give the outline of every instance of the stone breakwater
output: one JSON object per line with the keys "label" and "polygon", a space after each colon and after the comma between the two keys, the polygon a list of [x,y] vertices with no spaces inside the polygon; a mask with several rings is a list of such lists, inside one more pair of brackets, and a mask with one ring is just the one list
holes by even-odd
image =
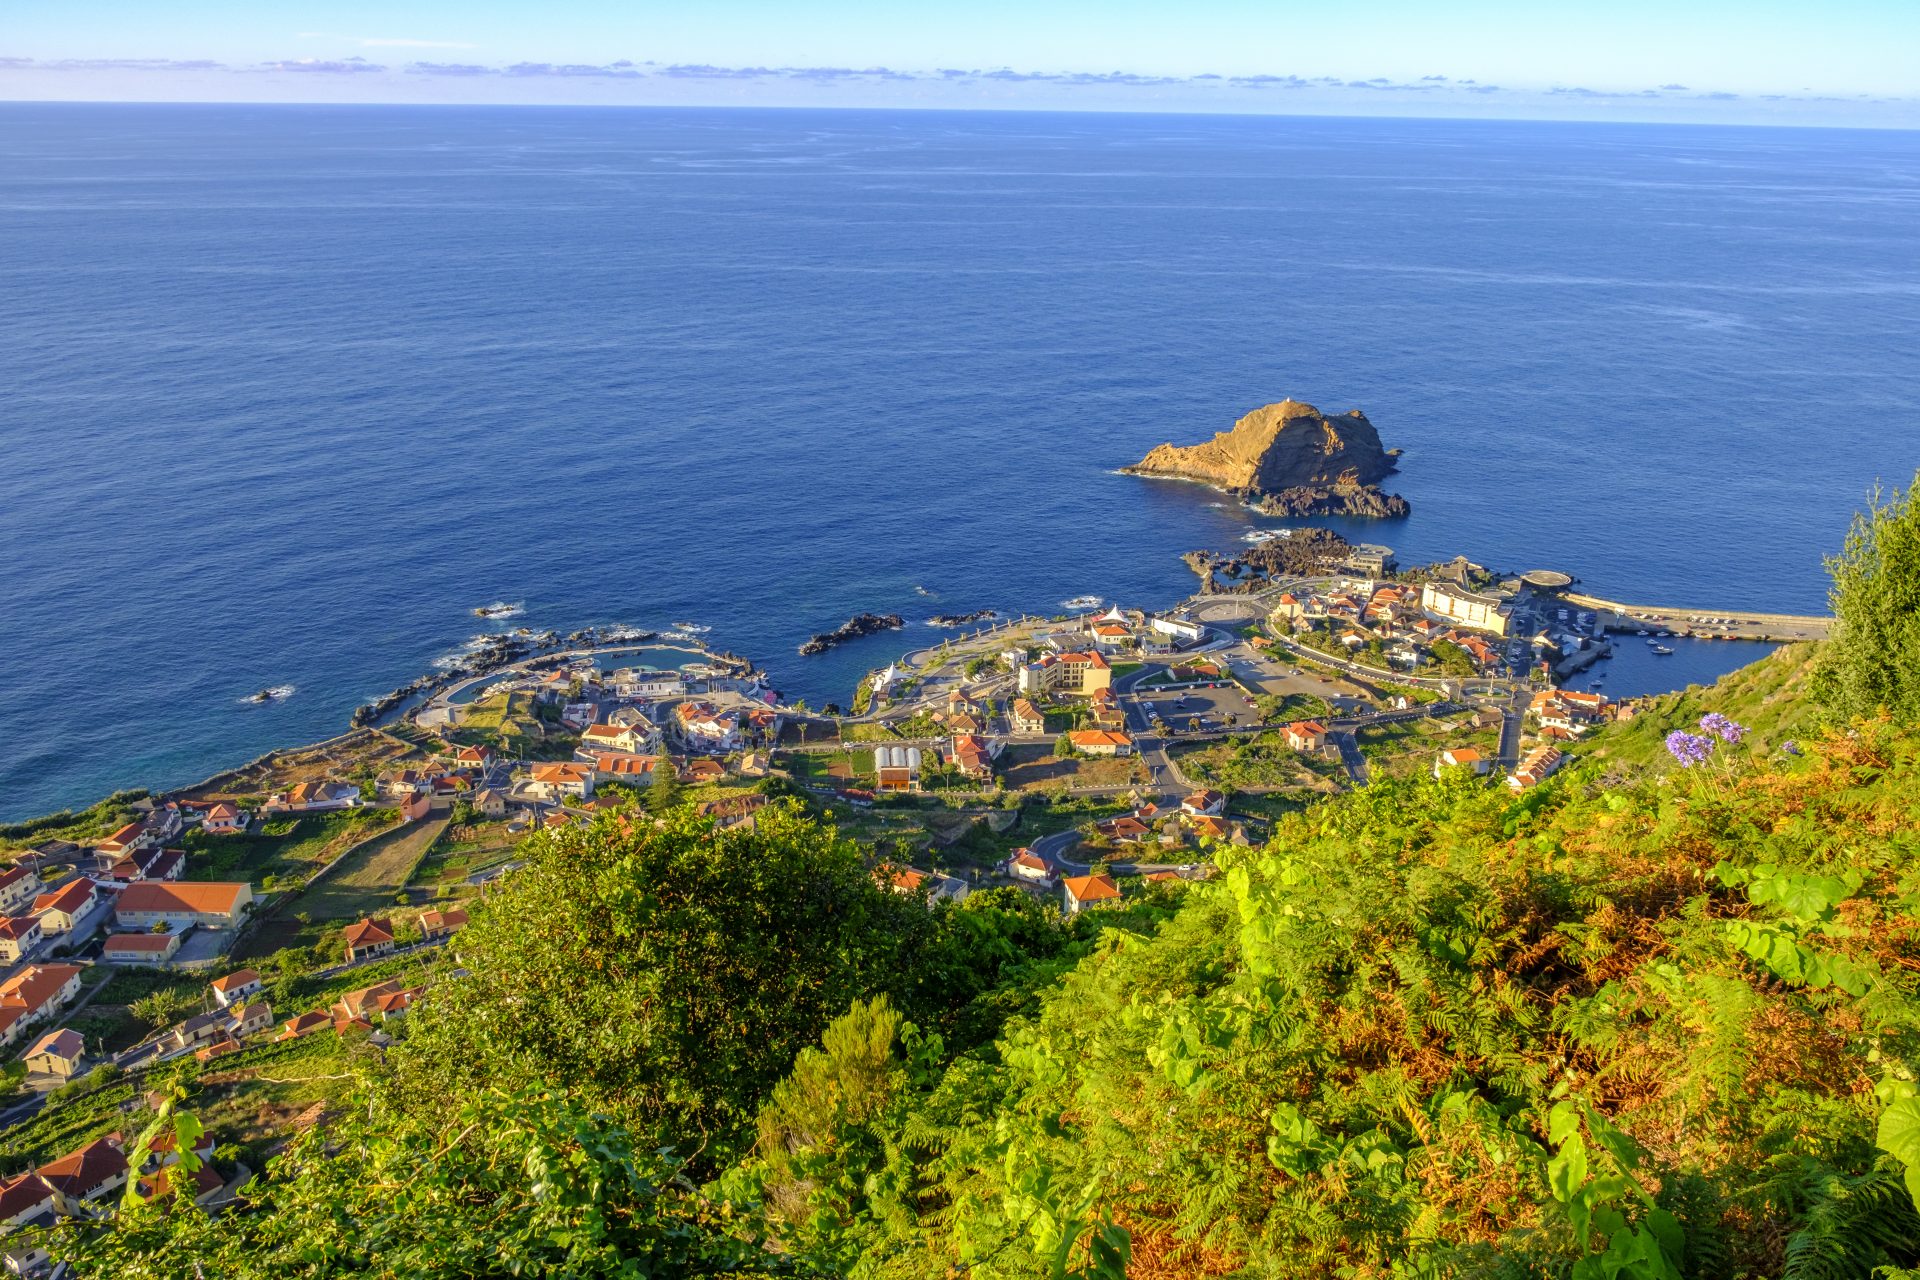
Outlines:
{"label": "stone breakwater", "polygon": [[838,645],[865,636],[887,630],[896,630],[905,627],[904,619],[898,614],[881,615],[861,612],[833,631],[815,634],[798,648],[798,653],[804,657],[824,653]]}

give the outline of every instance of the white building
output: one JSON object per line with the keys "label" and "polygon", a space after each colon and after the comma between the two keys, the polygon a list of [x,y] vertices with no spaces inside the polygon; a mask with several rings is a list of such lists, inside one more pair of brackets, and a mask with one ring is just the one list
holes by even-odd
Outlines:
{"label": "white building", "polygon": [[1420,602],[1422,610],[1431,617],[1444,620],[1458,626],[1504,636],[1508,632],[1510,621],[1503,601],[1496,597],[1471,592],[1444,582],[1428,582],[1422,586]]}

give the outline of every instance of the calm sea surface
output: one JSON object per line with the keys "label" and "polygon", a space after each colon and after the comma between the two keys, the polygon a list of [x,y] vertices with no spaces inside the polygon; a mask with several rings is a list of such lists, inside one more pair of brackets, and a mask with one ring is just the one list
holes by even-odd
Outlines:
{"label": "calm sea surface", "polygon": [[[763,660],[789,695],[844,699],[859,673],[927,635],[924,627],[802,660],[793,646],[859,610],[1049,609],[1080,592],[1152,607],[1192,588],[1180,551],[1232,542],[1259,523],[1199,488],[1112,475],[1156,443],[1201,439],[1256,405],[1292,394],[1334,412],[1362,406],[1403,459],[1410,520],[1347,530],[1420,560],[1463,552],[1497,567],[1560,566],[1603,593],[1678,605],[1819,610],[1820,561],[1873,481],[1904,482],[1920,454],[1920,134],[1454,122],[819,112],[0,105],[0,818],[85,802],[116,786],[178,784],[271,748],[337,732],[354,705],[415,675],[476,631],[475,604],[524,599],[529,626],[702,621],[717,641]],[[1729,645],[1663,669],[1699,678],[1756,652]],[[243,707],[243,694],[279,683],[298,687],[282,705]]]}

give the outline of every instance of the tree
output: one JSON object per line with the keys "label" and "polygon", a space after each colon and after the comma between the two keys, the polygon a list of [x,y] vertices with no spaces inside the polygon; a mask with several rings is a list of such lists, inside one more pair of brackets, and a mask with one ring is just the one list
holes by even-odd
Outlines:
{"label": "tree", "polygon": [[1822,646],[1815,665],[1813,694],[1829,714],[1846,720],[1888,711],[1900,723],[1920,722],[1920,476],[1917,472],[1914,484],[1885,503],[1876,489],[1866,511],[1855,518],[1842,552],[1826,561],[1832,580],[1830,600],[1835,620],[1831,635]]}
{"label": "tree", "polygon": [[460,935],[465,976],[439,981],[433,1001],[409,1012],[409,1036],[397,1056],[402,1092],[429,1109],[491,1084],[511,1090],[545,1084],[691,1149],[708,1140],[708,1159],[742,1128],[796,1053],[853,1000],[887,992],[904,1013],[936,1008],[954,997],[942,969],[915,962],[937,940],[936,918],[921,905],[878,888],[859,849],[790,806],[770,805],[751,829],[721,833],[684,808],[651,822],[611,814],[590,827],[543,833],[524,842],[527,865],[506,880]]}
{"label": "tree", "polygon": [[129,1004],[129,1011],[143,1022],[157,1030],[178,1021],[194,1002],[177,988],[168,987],[153,992]]}
{"label": "tree", "polygon": [[671,757],[663,752],[657,759],[652,772],[651,783],[643,798],[643,804],[650,812],[658,814],[665,813],[680,803],[684,789],[680,779],[678,769]]}

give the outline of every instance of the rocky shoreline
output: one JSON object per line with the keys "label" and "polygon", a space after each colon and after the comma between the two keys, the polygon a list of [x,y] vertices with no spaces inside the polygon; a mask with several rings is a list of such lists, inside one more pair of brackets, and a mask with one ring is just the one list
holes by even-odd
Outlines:
{"label": "rocky shoreline", "polygon": [[1403,518],[1410,514],[1410,503],[1400,495],[1386,493],[1376,486],[1296,486],[1274,493],[1262,495],[1246,494],[1251,508],[1264,515],[1283,517],[1341,516],[1354,518],[1385,519]]}
{"label": "rocky shoreline", "polygon": [[1304,577],[1324,573],[1344,564],[1353,549],[1346,539],[1329,529],[1301,529],[1286,538],[1265,542],[1245,551],[1232,554],[1201,549],[1184,554],[1183,561],[1200,577],[1202,594],[1244,594],[1260,590],[1275,578]]}
{"label": "rocky shoreline", "polygon": [[941,628],[957,628],[976,622],[989,620],[999,617],[998,611],[993,609],[981,609],[961,614],[938,614],[926,620],[928,625]]}
{"label": "rocky shoreline", "polygon": [[799,647],[797,652],[802,656],[812,656],[826,652],[840,644],[882,631],[902,629],[905,625],[904,619],[898,614],[881,615],[861,612],[831,632],[817,633]]}

